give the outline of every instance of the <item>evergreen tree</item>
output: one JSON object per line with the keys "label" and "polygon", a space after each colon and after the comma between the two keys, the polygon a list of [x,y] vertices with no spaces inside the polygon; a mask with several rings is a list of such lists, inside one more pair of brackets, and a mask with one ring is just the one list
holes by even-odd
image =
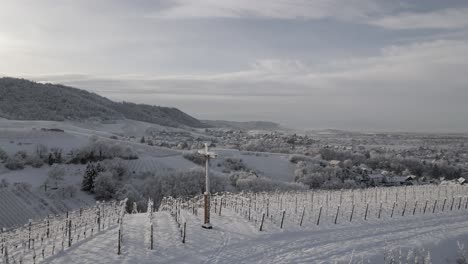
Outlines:
{"label": "evergreen tree", "polygon": [[50,166],[54,164],[55,161],[54,161],[52,153],[50,153],[48,157],[48,163]]}
{"label": "evergreen tree", "polygon": [[94,181],[97,175],[97,172],[96,167],[93,163],[89,163],[86,168],[85,174],[84,174],[82,182],[82,187],[80,188],[84,191],[91,192],[93,192],[94,188]]}

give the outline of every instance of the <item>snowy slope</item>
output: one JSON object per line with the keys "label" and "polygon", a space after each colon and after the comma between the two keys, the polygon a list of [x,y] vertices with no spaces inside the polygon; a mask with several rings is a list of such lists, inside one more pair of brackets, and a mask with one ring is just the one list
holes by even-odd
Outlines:
{"label": "snowy slope", "polygon": [[8,228],[21,225],[27,223],[29,219],[35,220],[44,218],[48,215],[55,215],[60,214],[82,207],[88,207],[95,203],[94,199],[82,193],[78,193],[74,198],[67,198],[55,199],[47,196],[43,193],[34,189],[25,188],[21,187],[4,188],[0,188],[0,226],[3,227]]}
{"label": "snowy slope", "polygon": [[468,215],[465,211],[437,217],[429,216],[405,218],[376,224],[360,224],[352,226],[340,225],[331,228],[321,229],[307,228],[303,229],[293,228],[284,230],[272,229],[259,233],[256,227],[241,217],[227,211],[222,216],[212,215],[213,230],[201,229],[201,210],[198,217],[185,213],[188,225],[186,245],[181,243],[177,226],[171,216],[164,212],[155,213],[155,250],[149,250],[145,238],[145,227],[147,219],[145,214],[127,215],[124,220],[123,255],[116,255],[117,229],[109,231],[86,242],[73,247],[54,257],[47,259],[44,263],[209,263],[336,263],[350,263],[351,259],[359,260],[363,258],[373,263],[383,263],[384,248],[391,249],[421,247],[430,248],[433,263],[443,263],[447,260],[454,260],[457,249],[455,245],[457,240],[468,242]]}

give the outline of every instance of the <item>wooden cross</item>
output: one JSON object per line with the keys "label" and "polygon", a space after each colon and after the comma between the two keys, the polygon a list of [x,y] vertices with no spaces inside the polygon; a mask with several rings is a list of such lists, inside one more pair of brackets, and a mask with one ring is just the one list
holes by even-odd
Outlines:
{"label": "wooden cross", "polygon": [[204,228],[208,229],[212,229],[212,226],[210,222],[210,191],[209,170],[209,160],[217,157],[217,154],[209,151],[208,143],[205,143],[205,149],[201,150],[197,152],[205,157],[206,173],[206,175],[204,199],[204,222],[202,226]]}

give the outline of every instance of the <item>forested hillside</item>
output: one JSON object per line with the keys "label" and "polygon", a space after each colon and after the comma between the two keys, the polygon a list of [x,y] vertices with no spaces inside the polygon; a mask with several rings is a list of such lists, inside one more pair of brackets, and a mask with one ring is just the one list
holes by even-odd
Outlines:
{"label": "forested hillside", "polygon": [[112,120],[124,118],[148,122],[161,125],[175,127],[185,126],[196,127],[206,127],[207,125],[179,110],[174,108],[154,106],[124,102],[115,102],[91,92],[61,85],[36,83],[28,80],[4,77],[0,79],[0,117],[19,120],[51,120],[55,121],[72,120],[80,120],[92,118],[98,118],[102,120]]}

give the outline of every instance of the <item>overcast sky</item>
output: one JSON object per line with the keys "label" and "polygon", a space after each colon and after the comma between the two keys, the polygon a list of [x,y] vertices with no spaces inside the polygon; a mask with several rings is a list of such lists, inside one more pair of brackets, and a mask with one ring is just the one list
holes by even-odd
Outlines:
{"label": "overcast sky", "polygon": [[0,75],[65,84],[89,90],[118,101],[122,100],[177,107],[200,119],[251,120],[268,120],[299,128],[331,128],[361,130],[436,131],[468,131],[468,1],[464,0],[165,0],[156,1],[142,0],[40,0],[0,0]]}

